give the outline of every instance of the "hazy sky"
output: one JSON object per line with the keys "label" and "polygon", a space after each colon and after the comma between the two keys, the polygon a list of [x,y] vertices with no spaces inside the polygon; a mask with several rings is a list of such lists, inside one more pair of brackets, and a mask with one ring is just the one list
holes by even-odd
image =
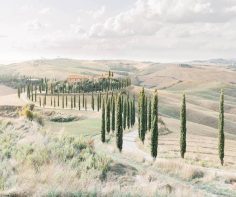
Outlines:
{"label": "hazy sky", "polygon": [[27,59],[65,57],[83,59],[128,59],[162,61],[167,61],[216,58],[220,57],[225,58],[234,58],[236,50],[236,0],[0,0],[0,63],[5,63]]}

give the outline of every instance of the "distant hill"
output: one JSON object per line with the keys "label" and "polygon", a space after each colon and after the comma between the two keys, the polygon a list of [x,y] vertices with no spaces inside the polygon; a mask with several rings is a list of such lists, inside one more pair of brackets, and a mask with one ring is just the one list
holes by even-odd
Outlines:
{"label": "distant hill", "polygon": [[212,64],[216,64],[227,65],[231,65],[229,66],[233,65],[236,66],[236,59],[225,59],[219,58],[217,59],[201,60],[195,60],[191,62],[193,63],[197,63],[210,64],[208,63]]}

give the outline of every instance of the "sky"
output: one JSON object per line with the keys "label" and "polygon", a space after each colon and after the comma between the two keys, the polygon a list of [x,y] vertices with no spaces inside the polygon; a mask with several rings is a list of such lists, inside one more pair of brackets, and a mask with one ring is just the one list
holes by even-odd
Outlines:
{"label": "sky", "polygon": [[123,59],[153,61],[166,62],[218,58],[234,58],[236,47],[236,0],[6,0],[0,0],[0,63],[9,63],[31,59],[50,58],[102,59]]}

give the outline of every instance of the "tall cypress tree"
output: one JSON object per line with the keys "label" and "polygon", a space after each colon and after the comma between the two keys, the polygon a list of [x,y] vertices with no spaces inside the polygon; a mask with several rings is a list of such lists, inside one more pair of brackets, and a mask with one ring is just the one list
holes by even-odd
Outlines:
{"label": "tall cypress tree", "polygon": [[154,159],[155,159],[157,155],[158,143],[158,96],[156,91],[155,91],[153,99],[152,110],[153,108],[152,115],[153,120],[152,118],[151,135],[151,154]]}
{"label": "tall cypress tree", "polygon": [[62,96],[62,107],[64,110],[64,93]]}
{"label": "tall cypress tree", "polygon": [[102,116],[101,131],[101,140],[104,144],[105,140],[105,134],[106,136],[105,131],[106,133],[105,128],[105,103],[103,99],[102,106]]}
{"label": "tall cypress tree", "polygon": [[127,124],[128,130],[130,127],[130,122],[131,116],[130,105],[130,101],[128,98],[127,103]]}
{"label": "tall cypress tree", "polygon": [[100,96],[99,98],[99,94],[97,94],[97,111],[99,111],[99,102],[100,104],[99,100]]}
{"label": "tall cypress tree", "polygon": [[21,95],[20,89],[18,86],[18,98],[20,98],[20,93]]}
{"label": "tall cypress tree", "polygon": [[81,98],[80,100],[80,95],[79,93],[79,98],[78,103],[79,111],[81,106],[80,102]]}
{"label": "tall cypress tree", "polygon": [[106,109],[106,129],[109,134],[110,130],[110,99],[107,100]]}
{"label": "tall cypress tree", "polygon": [[112,120],[111,118],[112,124],[112,130],[114,133],[115,129],[115,106],[116,108],[115,103],[115,99],[116,98],[112,97]]}
{"label": "tall cypress tree", "polygon": [[152,117],[151,106],[151,99],[149,100],[148,113],[148,129],[150,132],[152,124],[151,121]]}
{"label": "tall cypress tree", "polygon": [[83,100],[85,100],[85,109],[87,112],[87,97]]}
{"label": "tall cypress tree", "polygon": [[57,98],[57,102],[58,108],[60,106],[59,101],[59,92]]}
{"label": "tall cypress tree", "polygon": [[71,109],[73,109],[73,98],[71,94],[71,103],[70,101],[71,105]]}
{"label": "tall cypress tree", "polygon": [[224,94],[223,90],[221,90],[220,101],[219,109],[219,113],[218,130],[219,130],[218,137],[218,148],[219,156],[221,163],[222,166],[224,163],[224,146],[225,142],[224,133]]}
{"label": "tall cypress tree", "polygon": [[146,119],[145,104],[146,102],[144,89],[143,87],[142,89],[139,96],[139,136],[142,142],[144,143],[146,130],[146,122],[145,117]]}
{"label": "tall cypress tree", "polygon": [[85,97],[83,92],[82,99],[83,108],[85,108]]}
{"label": "tall cypress tree", "polygon": [[94,112],[94,95],[92,91],[91,103],[91,107]]}
{"label": "tall cypress tree", "polygon": [[76,108],[76,95],[74,93],[74,100],[73,98],[74,102],[74,108]]}
{"label": "tall cypress tree", "polygon": [[121,95],[119,94],[117,101],[116,119],[116,143],[117,147],[121,153],[122,150],[123,142],[123,134],[122,119],[122,110]]}
{"label": "tall cypress tree", "polygon": [[125,99],[123,99],[123,128],[125,131],[126,127],[127,113],[127,100]]}
{"label": "tall cypress tree", "polygon": [[55,96],[54,97],[54,102],[53,100],[54,105],[54,109],[56,107],[56,103]]}
{"label": "tall cypress tree", "polygon": [[187,131],[186,126],[186,103],[185,94],[183,94],[182,104],[180,113],[181,125],[180,141],[180,149],[181,157],[184,158],[184,155],[186,151],[186,129]]}
{"label": "tall cypress tree", "polygon": [[68,105],[68,98],[66,94],[66,109]]}

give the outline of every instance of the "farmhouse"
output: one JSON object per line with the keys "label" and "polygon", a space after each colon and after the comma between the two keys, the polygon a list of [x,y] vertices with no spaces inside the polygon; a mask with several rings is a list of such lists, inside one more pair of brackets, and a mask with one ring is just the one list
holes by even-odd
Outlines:
{"label": "farmhouse", "polygon": [[67,82],[69,83],[73,83],[80,82],[80,81],[89,79],[89,77],[82,75],[69,75],[67,78]]}

